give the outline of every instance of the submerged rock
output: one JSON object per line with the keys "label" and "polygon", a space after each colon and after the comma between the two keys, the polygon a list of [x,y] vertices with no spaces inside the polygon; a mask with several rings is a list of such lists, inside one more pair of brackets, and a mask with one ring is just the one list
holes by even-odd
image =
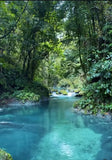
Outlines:
{"label": "submerged rock", "polygon": [[10,154],[1,149],[0,150],[0,160],[13,160]]}

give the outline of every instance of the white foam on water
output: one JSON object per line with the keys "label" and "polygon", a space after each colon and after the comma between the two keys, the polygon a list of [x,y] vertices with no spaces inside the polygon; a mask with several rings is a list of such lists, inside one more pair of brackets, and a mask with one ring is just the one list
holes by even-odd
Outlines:
{"label": "white foam on water", "polygon": [[68,94],[66,95],[60,94],[56,94],[56,92],[52,92],[51,98],[52,97],[72,97],[76,95],[76,93],[74,92],[68,92]]}
{"label": "white foam on water", "polygon": [[68,96],[71,97],[71,96],[75,96],[77,94],[74,92],[68,92]]}

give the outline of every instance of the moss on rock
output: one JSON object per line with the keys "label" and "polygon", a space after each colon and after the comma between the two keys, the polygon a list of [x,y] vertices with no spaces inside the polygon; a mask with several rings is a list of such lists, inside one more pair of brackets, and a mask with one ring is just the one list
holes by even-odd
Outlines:
{"label": "moss on rock", "polygon": [[0,150],[0,160],[13,160],[10,154],[5,151],[1,149]]}
{"label": "moss on rock", "polygon": [[64,95],[67,95],[68,94],[66,90],[60,90],[60,93]]}
{"label": "moss on rock", "polygon": [[75,89],[74,91],[75,93],[79,93],[80,91],[80,89]]}

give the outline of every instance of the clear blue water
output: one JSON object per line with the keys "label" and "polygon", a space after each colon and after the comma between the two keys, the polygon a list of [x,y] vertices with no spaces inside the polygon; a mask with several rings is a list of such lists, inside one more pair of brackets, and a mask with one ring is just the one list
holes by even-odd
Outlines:
{"label": "clear blue water", "polygon": [[56,97],[58,98],[52,98],[48,101],[42,102],[36,106],[13,106],[8,108],[4,110],[0,110],[0,148],[4,149],[11,154],[14,160],[112,160],[112,122],[107,121],[103,119],[99,119],[95,117],[91,116],[87,116],[79,114],[73,113],[72,106],[75,99],[74,97],[60,97],[62,98]]}

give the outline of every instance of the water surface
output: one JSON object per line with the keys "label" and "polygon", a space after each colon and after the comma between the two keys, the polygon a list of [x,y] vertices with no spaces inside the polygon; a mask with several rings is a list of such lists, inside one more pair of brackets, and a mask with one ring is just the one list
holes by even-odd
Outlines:
{"label": "water surface", "polygon": [[36,106],[11,106],[7,109],[0,109],[0,148],[4,149],[11,154],[14,160],[112,160],[112,122],[111,122],[91,116],[87,116],[79,114],[73,113],[72,107],[73,103],[76,99],[73,97],[52,97],[49,101],[45,101]]}

